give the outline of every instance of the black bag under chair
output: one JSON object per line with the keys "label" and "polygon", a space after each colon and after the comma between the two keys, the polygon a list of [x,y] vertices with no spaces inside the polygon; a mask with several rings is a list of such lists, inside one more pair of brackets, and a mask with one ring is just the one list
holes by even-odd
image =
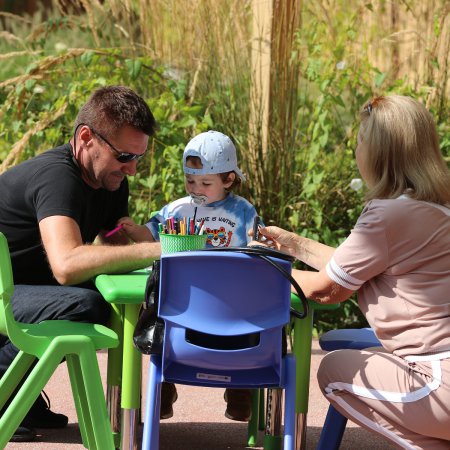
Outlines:
{"label": "black bag under chair", "polygon": [[146,285],[144,302],[140,312],[133,336],[133,341],[135,346],[141,353],[149,355],[152,354],[161,354],[163,346],[164,328],[164,321],[158,317],[159,292],[160,276],[160,260],[155,260],[152,265],[152,269]]}

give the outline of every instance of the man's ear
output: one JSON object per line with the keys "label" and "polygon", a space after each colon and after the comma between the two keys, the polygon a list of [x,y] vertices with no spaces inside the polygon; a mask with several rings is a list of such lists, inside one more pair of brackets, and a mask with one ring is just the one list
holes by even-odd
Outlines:
{"label": "man's ear", "polygon": [[80,127],[79,133],[78,135],[80,142],[87,146],[90,141],[92,140],[93,136],[93,134],[89,127],[86,125],[82,125],[84,126]]}

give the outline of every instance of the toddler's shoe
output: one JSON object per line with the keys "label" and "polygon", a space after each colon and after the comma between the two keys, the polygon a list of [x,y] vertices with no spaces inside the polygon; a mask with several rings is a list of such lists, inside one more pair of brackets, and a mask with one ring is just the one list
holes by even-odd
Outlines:
{"label": "toddler's shoe", "polygon": [[163,382],[161,389],[161,400],[160,415],[160,419],[170,419],[173,415],[173,404],[178,398],[176,387],[173,383]]}
{"label": "toddler's shoe", "polygon": [[237,421],[249,421],[252,413],[251,390],[247,389],[226,389],[225,391],[224,398],[227,403],[227,407],[226,409],[225,416],[229,419]]}

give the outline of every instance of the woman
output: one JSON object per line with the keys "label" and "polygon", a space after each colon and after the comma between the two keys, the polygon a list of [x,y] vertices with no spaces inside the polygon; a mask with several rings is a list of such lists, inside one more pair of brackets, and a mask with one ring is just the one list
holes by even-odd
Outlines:
{"label": "woman", "polygon": [[377,433],[398,447],[409,449],[450,449],[450,173],[440,151],[435,124],[430,113],[418,102],[408,97],[393,95],[374,99],[365,105],[360,115],[361,121],[356,152],[356,160],[360,173],[368,188],[367,203],[353,230],[345,241],[335,249],[276,227],[261,228],[261,234],[273,241],[278,249],[293,255],[318,271],[294,271],[294,275],[309,298],[322,303],[344,302],[357,290],[359,306],[384,347],[384,351],[339,350],[324,356],[318,372],[318,381],[323,393],[336,409],[356,423]]}

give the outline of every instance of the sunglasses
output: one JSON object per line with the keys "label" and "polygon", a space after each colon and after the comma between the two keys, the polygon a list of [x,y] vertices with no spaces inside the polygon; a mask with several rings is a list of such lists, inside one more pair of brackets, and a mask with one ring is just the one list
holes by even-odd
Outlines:
{"label": "sunglasses", "polygon": [[118,150],[103,136],[94,129],[91,126],[90,129],[92,132],[94,134],[108,145],[111,150],[116,154],[116,160],[120,162],[121,163],[127,163],[135,160],[138,161],[145,155],[145,151],[143,154],[139,155],[133,153],[123,152],[122,152]]}

